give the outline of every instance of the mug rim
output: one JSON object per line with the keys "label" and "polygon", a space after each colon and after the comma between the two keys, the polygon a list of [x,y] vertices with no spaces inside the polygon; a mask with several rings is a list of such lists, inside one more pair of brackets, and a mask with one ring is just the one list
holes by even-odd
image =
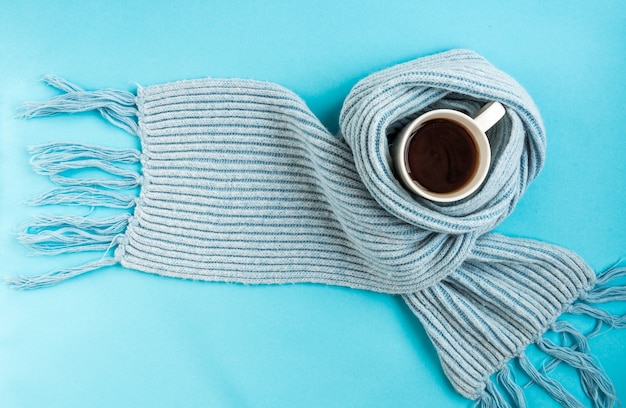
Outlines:
{"label": "mug rim", "polygon": [[[451,109],[436,109],[425,113],[413,120],[402,130],[394,147],[394,166],[399,174],[402,182],[411,192],[432,201],[441,202],[449,202],[458,201],[474,193],[483,183],[488,173],[491,159],[491,151],[489,142],[485,133],[479,128],[474,119],[462,112]],[[476,146],[478,159],[477,167],[471,178],[459,189],[445,193],[438,193],[428,190],[411,178],[406,167],[405,154],[409,138],[417,127],[431,120],[436,119],[447,120],[463,127],[469,134]]]}

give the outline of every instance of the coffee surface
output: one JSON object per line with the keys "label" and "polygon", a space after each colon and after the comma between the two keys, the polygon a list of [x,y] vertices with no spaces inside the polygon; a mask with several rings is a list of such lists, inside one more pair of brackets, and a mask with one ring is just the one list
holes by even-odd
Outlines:
{"label": "coffee surface", "polygon": [[424,123],[414,131],[407,141],[408,147],[405,151],[405,160],[410,177],[427,190],[437,193],[450,193],[463,187],[470,179],[476,170],[478,162],[476,145],[469,133],[464,127],[451,121],[442,119],[435,119]]}

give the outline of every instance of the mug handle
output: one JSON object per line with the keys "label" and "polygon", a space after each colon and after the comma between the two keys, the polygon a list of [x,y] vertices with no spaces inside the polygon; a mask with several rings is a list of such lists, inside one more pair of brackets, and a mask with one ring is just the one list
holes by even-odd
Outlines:
{"label": "mug handle", "polygon": [[500,102],[494,101],[486,104],[482,107],[474,119],[475,123],[476,123],[483,133],[485,133],[499,121],[503,117],[506,112],[504,107]]}

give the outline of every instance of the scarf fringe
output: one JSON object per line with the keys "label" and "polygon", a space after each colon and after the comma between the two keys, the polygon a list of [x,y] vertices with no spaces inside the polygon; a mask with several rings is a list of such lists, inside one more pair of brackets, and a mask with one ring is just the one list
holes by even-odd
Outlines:
{"label": "scarf fringe", "polygon": [[[48,176],[59,187],[31,198],[26,203],[34,206],[53,205],[85,206],[92,209],[99,207],[128,210],[135,207],[138,198],[124,190],[129,190],[142,186],[143,176],[131,167],[137,167],[143,157],[138,149],[119,149],[81,143],[49,143],[30,148],[32,166],[37,173]],[[102,252],[101,258],[76,267],[58,270],[36,276],[17,276],[6,279],[7,283],[17,289],[34,289],[49,286],[82,274],[119,263],[124,249],[126,229],[135,220],[129,212],[103,218],[68,215],[41,215],[28,222],[19,236],[20,241],[38,255],[54,255],[81,252]],[[26,104],[21,115],[26,118],[97,110],[108,121],[132,134],[137,134],[137,111],[134,95],[128,92],[109,89],[94,91],[87,91],[56,76],[45,76],[44,82],[67,93],[42,102]],[[100,177],[90,177],[96,171]]]}
{"label": "scarf fringe", "polygon": [[[625,328],[626,315],[614,315],[592,304],[626,301],[626,284],[617,284],[617,280],[626,277],[626,267],[615,265],[599,276],[594,287],[580,295],[579,299],[566,310],[567,313],[586,316],[595,320],[595,328],[585,335],[567,321],[557,321],[550,327],[550,331],[561,335],[561,346],[544,335],[537,338],[534,345],[548,357],[541,369],[537,369],[523,352],[515,360],[520,370],[530,378],[532,384],[540,386],[552,398],[563,406],[572,407],[584,407],[583,403],[568,391],[557,381],[547,375],[558,365],[564,363],[578,372],[582,389],[593,407],[613,407],[619,404],[615,388],[604,370],[592,354],[587,340],[597,335],[603,327],[616,328]],[[504,365],[495,376],[498,385],[493,381],[487,381],[485,388],[476,402],[476,406],[486,408],[527,407],[523,387],[518,384],[512,371],[508,365]]]}
{"label": "scarf fringe", "polygon": [[118,238],[118,236],[123,235],[131,217],[127,212],[113,217],[99,218],[48,215],[37,217],[25,227],[25,231],[19,237],[20,241],[38,255],[55,255],[65,253],[92,251],[107,251]]}
{"label": "scarf fringe", "polygon": [[480,399],[475,406],[482,408],[497,408],[509,406],[504,397],[499,391],[496,386],[493,382],[487,382],[485,389]]}
{"label": "scarf fringe", "polygon": [[78,267],[63,269],[37,276],[22,276],[10,277],[6,279],[6,283],[16,289],[22,290],[27,289],[36,289],[55,285],[59,282],[99,269],[109,266],[112,266],[120,262],[115,257],[105,256],[102,259],[84,264]]}
{"label": "scarf fringe", "polygon": [[[47,176],[55,183],[62,186],[90,186],[97,185],[104,188],[113,189],[129,189],[139,187],[142,182],[142,176],[137,172],[120,166],[139,163],[142,154],[136,149],[112,149],[92,145],[65,143],[51,143],[29,148],[31,156],[31,165],[36,173]],[[93,169],[115,177],[111,178],[68,177],[63,174],[75,171],[84,171]]]}
{"label": "scarf fringe", "polygon": [[596,327],[587,337],[593,337],[598,334],[603,325],[613,328],[626,328],[626,314],[622,315],[615,315],[597,306],[599,304],[613,302],[626,302],[626,284],[622,285],[611,285],[610,283],[615,280],[626,277],[626,266],[615,265],[599,276],[595,286],[590,291],[581,294],[580,301],[571,305],[567,312],[572,314],[589,317],[596,320]]}
{"label": "scarf fringe", "polygon": [[98,110],[103,117],[116,126],[134,135],[138,134],[136,96],[130,92],[113,89],[106,89],[91,91],[86,91],[77,85],[69,82],[64,79],[54,75],[45,75],[42,80],[49,85],[66,93],[42,102],[33,102],[25,104],[20,111],[20,116],[26,118],[51,116],[64,113],[74,113]]}
{"label": "scarf fringe", "polygon": [[[516,383],[516,379],[513,371],[509,369],[509,366],[505,364],[501,370],[497,374],[496,378],[500,386],[508,395],[509,400],[513,403],[513,405],[519,408],[526,408],[527,405],[525,396],[522,388]],[[497,392],[493,383],[488,383],[492,386],[490,392]]]}
{"label": "scarf fringe", "polygon": [[25,202],[33,206],[37,206],[58,204],[65,205],[76,205],[92,207],[102,207],[124,209],[128,209],[133,208],[136,204],[137,197],[107,191],[91,187],[78,186],[74,187],[57,188],[31,198]]}

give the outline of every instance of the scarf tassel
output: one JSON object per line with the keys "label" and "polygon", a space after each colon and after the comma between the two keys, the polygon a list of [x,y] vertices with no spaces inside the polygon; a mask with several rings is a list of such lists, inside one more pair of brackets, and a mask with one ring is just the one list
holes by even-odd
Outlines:
{"label": "scarf tassel", "polygon": [[106,267],[115,265],[120,262],[114,257],[109,256],[105,256],[98,260],[86,263],[78,267],[62,269],[45,274],[36,276],[16,276],[7,278],[6,283],[16,289],[22,290],[25,289],[36,289],[55,285],[58,283],[83,274],[92,271]]}
{"label": "scarf tassel", "polygon": [[[499,385],[508,395],[509,400],[511,401],[513,406],[520,408],[526,408],[527,404],[523,390],[516,382],[515,374],[506,363],[501,370],[497,373],[496,378]],[[490,387],[489,392],[492,393],[498,392],[494,383],[489,382]]]}
{"label": "scarf tassel", "polygon": [[41,102],[26,103],[20,111],[20,117],[27,118],[51,116],[64,113],[74,113],[98,110],[103,117],[116,126],[134,135],[138,134],[136,96],[130,92],[113,89],[105,89],[93,91],[86,91],[77,85],[55,75],[46,75],[41,79],[48,85],[65,92],[65,93]]}
{"label": "scarf tassel", "polygon": [[117,216],[104,218],[47,215],[38,217],[26,226],[24,231],[19,237],[20,241],[36,254],[49,255],[55,255],[66,253],[93,251],[107,251],[124,233],[131,217],[127,212]]}
{"label": "scarf tassel", "polygon": [[[51,143],[29,148],[31,159],[31,164],[35,172],[49,177],[53,183],[63,186],[81,186],[86,187],[95,185],[109,189],[130,189],[139,187],[142,182],[142,178],[139,172],[129,167],[131,165],[136,165],[140,162],[141,154],[137,149],[115,149],[92,145],[69,143]],[[111,177],[75,177],[81,174],[89,172],[97,172]]]}
{"label": "scarf tassel", "polygon": [[[55,255],[69,253],[98,251],[102,253],[101,258],[74,268],[63,269],[37,276],[14,276],[6,278],[6,283],[17,289],[34,289],[54,285],[62,281],[99,269],[119,263],[127,239],[125,235],[126,229],[134,219],[129,213],[123,213],[115,216],[102,218],[89,217],[46,215],[37,217],[24,227],[24,231],[19,238],[23,244],[30,248],[36,255]],[[108,254],[114,252],[113,256]]]}
{"label": "scarf tassel", "polygon": [[[530,378],[530,383],[539,386],[552,398],[563,406],[572,407],[582,407],[586,406],[556,380],[547,375],[558,365],[562,363],[576,370],[579,376],[582,390],[593,407],[613,407],[619,403],[616,391],[607,374],[591,353],[588,340],[597,335],[603,327],[616,328],[626,328],[626,314],[620,315],[613,314],[594,305],[594,304],[626,301],[626,284],[615,284],[618,279],[626,277],[626,267],[615,266],[598,276],[595,287],[582,294],[579,299],[567,309],[567,313],[584,316],[594,319],[596,324],[593,330],[584,335],[568,322],[560,320],[553,323],[549,331],[561,335],[562,345],[557,344],[545,334],[537,338],[534,344],[546,357],[541,369],[536,368],[524,352],[514,359],[520,371]],[[484,408],[527,407],[523,390],[525,387],[518,384],[512,369],[506,364],[495,374],[495,381],[488,381],[482,394],[475,405]]]}

